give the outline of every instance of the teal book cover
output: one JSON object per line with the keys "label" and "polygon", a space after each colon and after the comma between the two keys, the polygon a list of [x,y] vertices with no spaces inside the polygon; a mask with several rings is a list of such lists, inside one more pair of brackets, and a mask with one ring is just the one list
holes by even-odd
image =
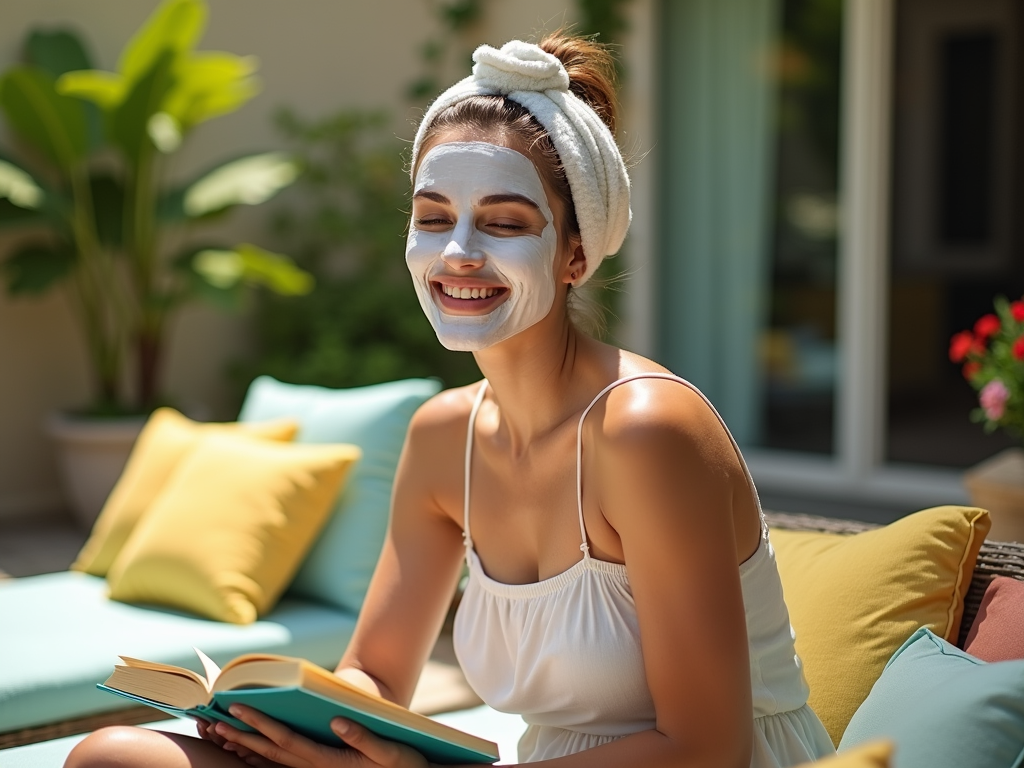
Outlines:
{"label": "teal book cover", "polygon": [[174,716],[186,718],[223,721],[241,730],[252,731],[250,727],[227,714],[228,707],[235,703],[245,704],[283,723],[297,732],[320,743],[342,746],[343,742],[330,730],[329,723],[333,717],[345,717],[366,727],[381,737],[412,746],[432,762],[442,764],[476,763],[491,764],[499,758],[496,745],[489,745],[490,751],[473,749],[412,727],[359,710],[299,687],[263,688],[250,688],[216,692],[211,703],[187,710],[169,706],[100,684],[99,688],[140,703],[148,705]]}

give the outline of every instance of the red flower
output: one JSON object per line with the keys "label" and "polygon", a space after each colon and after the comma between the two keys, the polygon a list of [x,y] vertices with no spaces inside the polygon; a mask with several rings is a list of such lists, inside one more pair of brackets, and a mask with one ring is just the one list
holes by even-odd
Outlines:
{"label": "red flower", "polygon": [[957,363],[961,362],[966,356],[971,349],[974,343],[974,337],[970,331],[963,331],[954,335],[951,340],[949,350],[949,357],[952,362]]}
{"label": "red flower", "polygon": [[978,372],[981,368],[981,364],[975,361],[970,361],[964,365],[962,371],[964,378],[970,381]]}
{"label": "red flower", "polygon": [[1024,335],[1021,335],[1014,343],[1012,347],[1012,355],[1018,360],[1024,360]]}
{"label": "red flower", "polygon": [[974,326],[974,331],[981,342],[999,331],[1001,326],[999,318],[993,314],[986,314],[977,320]]}
{"label": "red flower", "polygon": [[1010,309],[1013,319],[1018,322],[1024,322],[1024,301],[1016,301],[1010,304]]}

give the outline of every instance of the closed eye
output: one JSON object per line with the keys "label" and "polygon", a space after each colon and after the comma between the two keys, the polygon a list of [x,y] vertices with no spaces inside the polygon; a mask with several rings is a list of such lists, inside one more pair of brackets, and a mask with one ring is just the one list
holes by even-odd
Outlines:
{"label": "closed eye", "polygon": [[414,219],[414,222],[417,227],[429,227],[450,226],[454,225],[452,221],[442,216],[425,216],[423,217]]}

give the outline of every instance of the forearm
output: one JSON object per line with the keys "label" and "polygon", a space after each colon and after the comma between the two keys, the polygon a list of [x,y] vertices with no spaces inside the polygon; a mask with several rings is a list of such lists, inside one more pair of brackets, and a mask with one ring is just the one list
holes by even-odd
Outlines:
{"label": "forearm", "polygon": [[[687,743],[672,738],[657,730],[652,729],[632,734],[602,745],[570,755],[529,764],[541,768],[625,768],[629,766],[642,765],[646,768],[750,768],[752,731],[745,738],[721,733],[721,738],[701,739],[701,743]],[[480,768],[467,765],[458,768]],[[430,768],[441,768],[432,764]]]}
{"label": "forearm", "polygon": [[390,701],[397,703],[391,690],[379,679],[362,669],[355,666],[347,665],[344,659],[335,670],[335,675],[362,690]]}

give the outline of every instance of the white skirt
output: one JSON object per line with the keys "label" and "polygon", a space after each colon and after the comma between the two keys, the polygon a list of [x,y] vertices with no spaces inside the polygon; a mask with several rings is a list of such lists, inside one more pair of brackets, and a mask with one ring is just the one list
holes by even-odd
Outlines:
{"label": "white skirt", "polygon": [[[835,749],[828,734],[818,718],[808,706],[804,706],[794,710],[755,718],[751,768],[788,768],[835,754]],[[518,744],[519,762],[526,763],[557,758],[596,747],[623,737],[592,734],[548,726],[529,725]]]}

